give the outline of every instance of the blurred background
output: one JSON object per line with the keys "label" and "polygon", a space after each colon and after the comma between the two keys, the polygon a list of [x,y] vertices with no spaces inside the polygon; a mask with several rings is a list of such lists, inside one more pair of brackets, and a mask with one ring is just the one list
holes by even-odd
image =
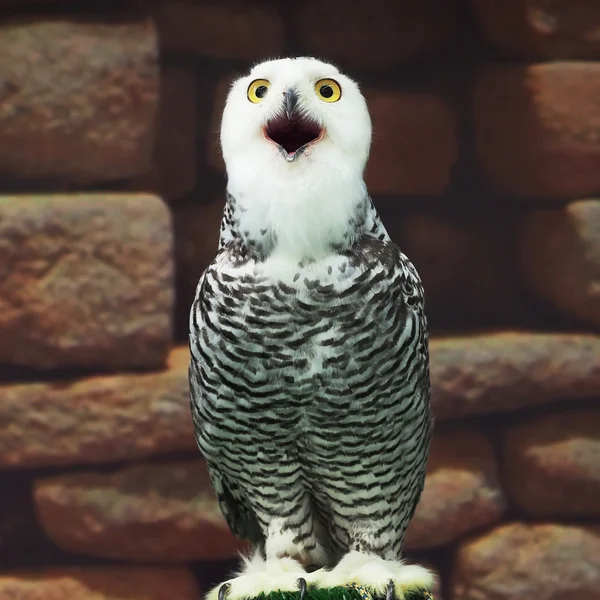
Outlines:
{"label": "blurred background", "polygon": [[408,558],[434,568],[439,576],[438,600],[600,600],[600,61],[600,3],[594,0],[346,0],[70,2],[0,0],[0,597],[15,600],[199,600],[207,586],[225,579],[242,544],[231,537],[217,508],[192,432],[187,383],[187,315],[197,280],[215,252],[224,197],[224,169],[217,141],[220,116],[229,81],[256,61],[283,55],[311,55],[334,62],[359,81],[373,113],[374,143],[365,179],[389,231],[423,276],[431,331],[432,388],[436,427],[425,490],[405,543]]}

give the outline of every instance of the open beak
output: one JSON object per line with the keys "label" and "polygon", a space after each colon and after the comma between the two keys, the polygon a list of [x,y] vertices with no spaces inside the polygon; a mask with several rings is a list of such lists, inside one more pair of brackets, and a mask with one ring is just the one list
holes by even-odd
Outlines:
{"label": "open beak", "polygon": [[281,114],[267,123],[263,133],[265,138],[276,145],[288,162],[292,162],[299,156],[311,145],[323,138],[324,130],[316,121],[297,110],[298,96],[294,89],[289,89],[284,92],[283,109]]}

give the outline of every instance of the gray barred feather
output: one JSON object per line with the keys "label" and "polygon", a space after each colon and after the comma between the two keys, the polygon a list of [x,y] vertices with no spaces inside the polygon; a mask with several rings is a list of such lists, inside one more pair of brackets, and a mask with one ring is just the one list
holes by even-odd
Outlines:
{"label": "gray barred feather", "polygon": [[370,551],[390,560],[400,559],[403,538],[423,488],[431,431],[428,337],[422,286],[414,267],[388,236],[369,197],[358,207],[347,248],[333,248],[330,257],[313,263],[295,265],[289,279],[275,276],[269,269],[267,260],[277,240],[266,231],[261,240],[249,240],[237,227],[235,199],[229,196],[223,219],[218,254],[201,278],[190,316],[190,380],[193,416],[199,448],[206,459],[223,514],[234,533],[262,546],[275,521],[294,533],[294,543],[314,557],[318,548],[326,548],[329,563],[348,550]]}

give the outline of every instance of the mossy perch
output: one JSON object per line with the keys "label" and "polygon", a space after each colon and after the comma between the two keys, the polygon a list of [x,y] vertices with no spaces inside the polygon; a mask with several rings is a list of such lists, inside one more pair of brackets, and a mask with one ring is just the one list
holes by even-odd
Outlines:
{"label": "mossy perch", "polygon": [[[344,586],[334,587],[326,589],[322,588],[312,588],[308,587],[305,591],[275,591],[267,594],[262,593],[250,600],[387,600],[385,595],[378,595],[371,593],[366,587],[355,585],[353,586]],[[405,591],[403,600],[435,600],[430,590],[420,589]],[[223,588],[218,597],[222,600],[226,599],[226,589]]]}
{"label": "mossy perch", "polygon": [[356,552],[349,552],[331,569],[318,569],[306,572],[299,562],[288,557],[267,561],[257,554],[244,560],[244,569],[237,576],[214,587],[207,595],[207,600],[433,600],[432,588],[435,580],[432,572],[422,566],[413,564],[406,565],[400,561],[386,561],[380,557]]}
{"label": "mossy perch", "polygon": [[[308,588],[302,599],[301,591],[291,592],[283,592],[279,591],[266,594],[261,594],[253,600],[385,600],[385,596],[381,597],[371,594],[367,589],[359,587],[340,587],[342,586],[327,589],[315,588],[314,589]],[[404,593],[404,600],[434,600],[432,593],[427,590],[412,590]]]}

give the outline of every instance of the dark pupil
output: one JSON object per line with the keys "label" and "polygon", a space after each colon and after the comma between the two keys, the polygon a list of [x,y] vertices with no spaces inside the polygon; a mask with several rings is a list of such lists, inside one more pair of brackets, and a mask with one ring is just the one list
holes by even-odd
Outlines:
{"label": "dark pupil", "polygon": [[334,92],[331,86],[327,85],[323,85],[320,89],[320,94],[325,98],[330,98],[333,96]]}
{"label": "dark pupil", "polygon": [[262,98],[266,95],[267,91],[268,88],[266,86],[262,85],[257,88],[255,93],[258,98]]}

